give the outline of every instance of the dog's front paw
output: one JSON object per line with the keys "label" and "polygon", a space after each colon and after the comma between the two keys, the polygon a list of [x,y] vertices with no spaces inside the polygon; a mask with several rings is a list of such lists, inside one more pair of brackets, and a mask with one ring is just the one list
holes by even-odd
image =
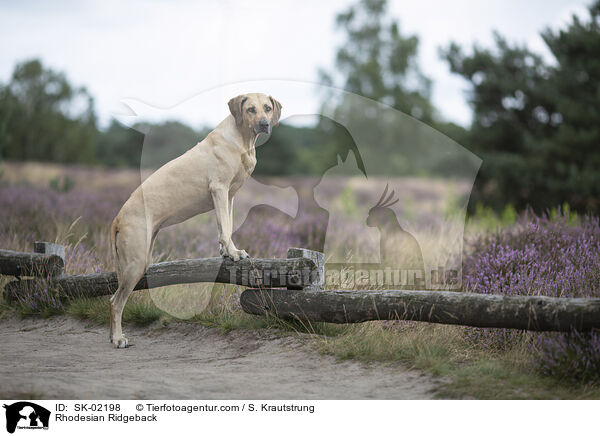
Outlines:
{"label": "dog's front paw", "polygon": [[238,249],[234,250],[230,254],[231,259],[235,262],[239,261],[240,259],[244,259],[249,257],[248,253],[244,250],[236,250]]}
{"label": "dog's front paw", "polygon": [[226,253],[222,252],[222,257],[227,257],[231,258],[234,262],[240,261],[238,260],[248,258],[250,257],[246,251],[244,250],[233,249]]}
{"label": "dog's front paw", "polygon": [[235,262],[239,261],[238,260],[250,257],[246,251],[237,249],[233,243],[228,243],[230,244],[220,242],[219,245],[220,253],[222,257],[227,257],[231,258]]}
{"label": "dog's front paw", "polygon": [[243,259],[248,258],[250,257],[248,253],[244,250],[237,250],[239,257],[239,259]]}

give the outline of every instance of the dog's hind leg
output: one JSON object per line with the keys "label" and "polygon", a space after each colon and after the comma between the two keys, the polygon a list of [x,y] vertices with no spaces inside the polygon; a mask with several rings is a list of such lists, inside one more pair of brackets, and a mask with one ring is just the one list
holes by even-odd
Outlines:
{"label": "dog's hind leg", "polygon": [[111,326],[111,341],[116,348],[126,348],[128,345],[128,340],[123,336],[122,329],[122,316],[123,310],[128,299],[135,286],[143,276],[146,268],[146,265],[143,259],[131,263],[125,267],[117,290],[110,300]]}
{"label": "dog's hind leg", "polygon": [[149,243],[144,230],[140,230],[129,232],[120,231],[116,242],[117,254],[118,252],[117,260],[119,264],[118,273],[118,280],[119,284],[118,288],[110,300],[110,309],[111,323],[110,327],[111,333],[111,341],[116,348],[126,348],[128,345],[128,340],[123,336],[122,329],[122,316],[123,310],[128,299],[135,286],[143,276],[147,266]]}

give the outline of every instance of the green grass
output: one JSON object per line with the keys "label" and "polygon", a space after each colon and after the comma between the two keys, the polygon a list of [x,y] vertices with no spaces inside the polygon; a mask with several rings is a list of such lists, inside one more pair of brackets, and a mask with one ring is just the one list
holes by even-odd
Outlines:
{"label": "green grass", "polygon": [[441,398],[518,399],[585,399],[600,398],[600,386],[564,383],[538,373],[533,362],[533,356],[526,346],[505,350],[480,350],[464,340],[463,327],[420,323],[374,322],[346,325],[281,320],[273,317],[259,317],[225,308],[209,311],[189,321],[222,329],[227,332],[236,329],[246,330],[267,329],[284,334],[299,334],[310,339],[318,352],[336,357],[341,360],[357,360],[367,362],[398,362],[412,369],[417,369],[441,380],[435,395]]}
{"label": "green grass", "polygon": [[461,398],[470,397],[480,399],[600,399],[600,386],[580,383],[569,383],[557,380],[551,377],[541,375],[531,363],[531,356],[527,356],[527,360],[522,360],[521,351],[508,351],[497,356],[478,356],[466,365],[453,368],[449,374],[450,382],[439,389],[436,395],[446,398]]}
{"label": "green grass", "polygon": [[[160,320],[169,321],[169,315],[157,308],[149,297],[143,296],[132,296],[124,308],[122,319],[124,323],[129,323],[141,326],[148,325]],[[108,325],[109,321],[109,311],[110,307],[108,298],[77,298],[69,302],[66,306],[65,312],[78,318],[91,321],[95,323]]]}
{"label": "green grass", "polygon": [[433,375],[446,375],[449,366],[460,362],[465,358],[466,348],[461,339],[451,331],[440,326],[428,326],[424,324],[405,324],[385,322],[370,322],[346,326],[344,332],[335,336],[322,336],[317,343],[319,350],[323,353],[333,355],[340,359],[355,359],[363,361],[398,361],[415,368],[426,370]]}
{"label": "green grass", "polygon": [[[45,318],[56,315],[69,314],[81,319],[90,321],[99,324],[109,324],[109,299],[104,297],[94,298],[83,297],[70,299],[64,303],[64,310],[58,310],[46,307],[34,311],[25,305],[19,304],[8,305],[0,296],[0,319],[10,313],[14,313],[22,317],[35,316]],[[148,296],[142,295],[137,295],[131,297],[125,307],[123,313],[123,322],[142,326],[150,324],[159,320],[167,321],[171,317],[156,306]]]}
{"label": "green grass", "polygon": [[568,384],[540,374],[536,369],[531,352],[527,346],[517,347],[507,350],[481,350],[466,342],[462,327],[420,323],[374,322],[346,325],[281,320],[274,317],[258,317],[229,308],[213,309],[189,321],[220,328],[227,332],[236,329],[248,330],[267,329],[285,334],[299,334],[309,338],[320,353],[334,356],[341,360],[357,360],[367,362],[397,362],[435,377],[439,377],[440,385],[435,394],[440,398],[517,399],[585,399],[600,398],[600,386],[580,384]]}
{"label": "green grass", "polygon": [[0,320],[5,316],[13,311],[12,307],[7,303],[5,301],[2,292],[0,292]]}
{"label": "green grass", "polygon": [[506,205],[502,212],[498,213],[492,209],[479,203],[477,204],[474,213],[468,215],[467,225],[470,230],[476,230],[493,231],[499,228],[507,227],[515,223],[517,218],[517,214],[515,208],[510,204]]}
{"label": "green grass", "polygon": [[234,330],[244,330],[267,329],[278,328],[277,320],[265,317],[257,317],[243,313],[237,313],[227,310],[217,308],[213,308],[192,317],[186,322],[198,323],[206,326],[218,328],[226,332]]}
{"label": "green grass", "polygon": [[335,336],[343,331],[345,331],[346,327],[328,323],[309,323],[296,320],[286,320],[271,316],[257,316],[248,314],[238,309],[234,309],[227,307],[213,307],[200,314],[196,315],[187,321],[218,328],[228,332],[234,330],[251,330],[262,329],[277,330],[283,333],[307,333],[313,335],[320,335]]}
{"label": "green grass", "polygon": [[316,344],[322,353],[333,355],[340,359],[357,359],[363,361],[400,362],[407,366],[441,378],[442,382],[435,394],[441,398],[513,399],[600,399],[600,386],[560,382],[553,378],[540,374],[535,367],[534,357],[526,345],[506,350],[480,350],[466,342],[461,327],[421,323],[403,324],[391,328],[392,322],[371,322],[352,326],[345,333],[334,337],[321,337]]}

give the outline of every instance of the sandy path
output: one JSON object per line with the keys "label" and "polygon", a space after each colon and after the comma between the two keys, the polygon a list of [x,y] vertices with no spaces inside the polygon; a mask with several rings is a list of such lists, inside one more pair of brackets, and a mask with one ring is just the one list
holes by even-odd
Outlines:
{"label": "sandy path", "polygon": [[115,350],[108,342],[108,330],[101,326],[93,326],[68,316],[46,319],[19,319],[12,316],[0,320],[0,397],[7,398],[34,393],[37,398],[100,399],[141,399],[150,398],[173,399],[423,399],[433,397],[434,382],[417,372],[407,370],[398,365],[366,364],[346,361],[341,362],[330,356],[323,356],[314,351],[303,338],[295,336],[282,337],[268,332],[234,331],[226,334],[218,329],[184,323],[172,323],[167,327],[125,328],[135,346],[124,350]]}

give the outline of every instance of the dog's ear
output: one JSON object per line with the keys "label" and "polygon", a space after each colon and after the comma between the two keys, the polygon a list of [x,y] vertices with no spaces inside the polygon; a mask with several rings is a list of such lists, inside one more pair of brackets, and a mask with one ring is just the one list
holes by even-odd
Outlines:
{"label": "dog's ear", "polygon": [[273,106],[273,116],[272,120],[273,122],[273,126],[277,126],[281,115],[281,111],[282,105],[276,100],[272,97],[270,95],[269,98]]}
{"label": "dog's ear", "polygon": [[229,108],[230,112],[234,117],[237,125],[242,124],[243,120],[242,113],[243,115],[243,106],[248,97],[244,95],[239,95],[239,96],[232,98],[228,103]]}

